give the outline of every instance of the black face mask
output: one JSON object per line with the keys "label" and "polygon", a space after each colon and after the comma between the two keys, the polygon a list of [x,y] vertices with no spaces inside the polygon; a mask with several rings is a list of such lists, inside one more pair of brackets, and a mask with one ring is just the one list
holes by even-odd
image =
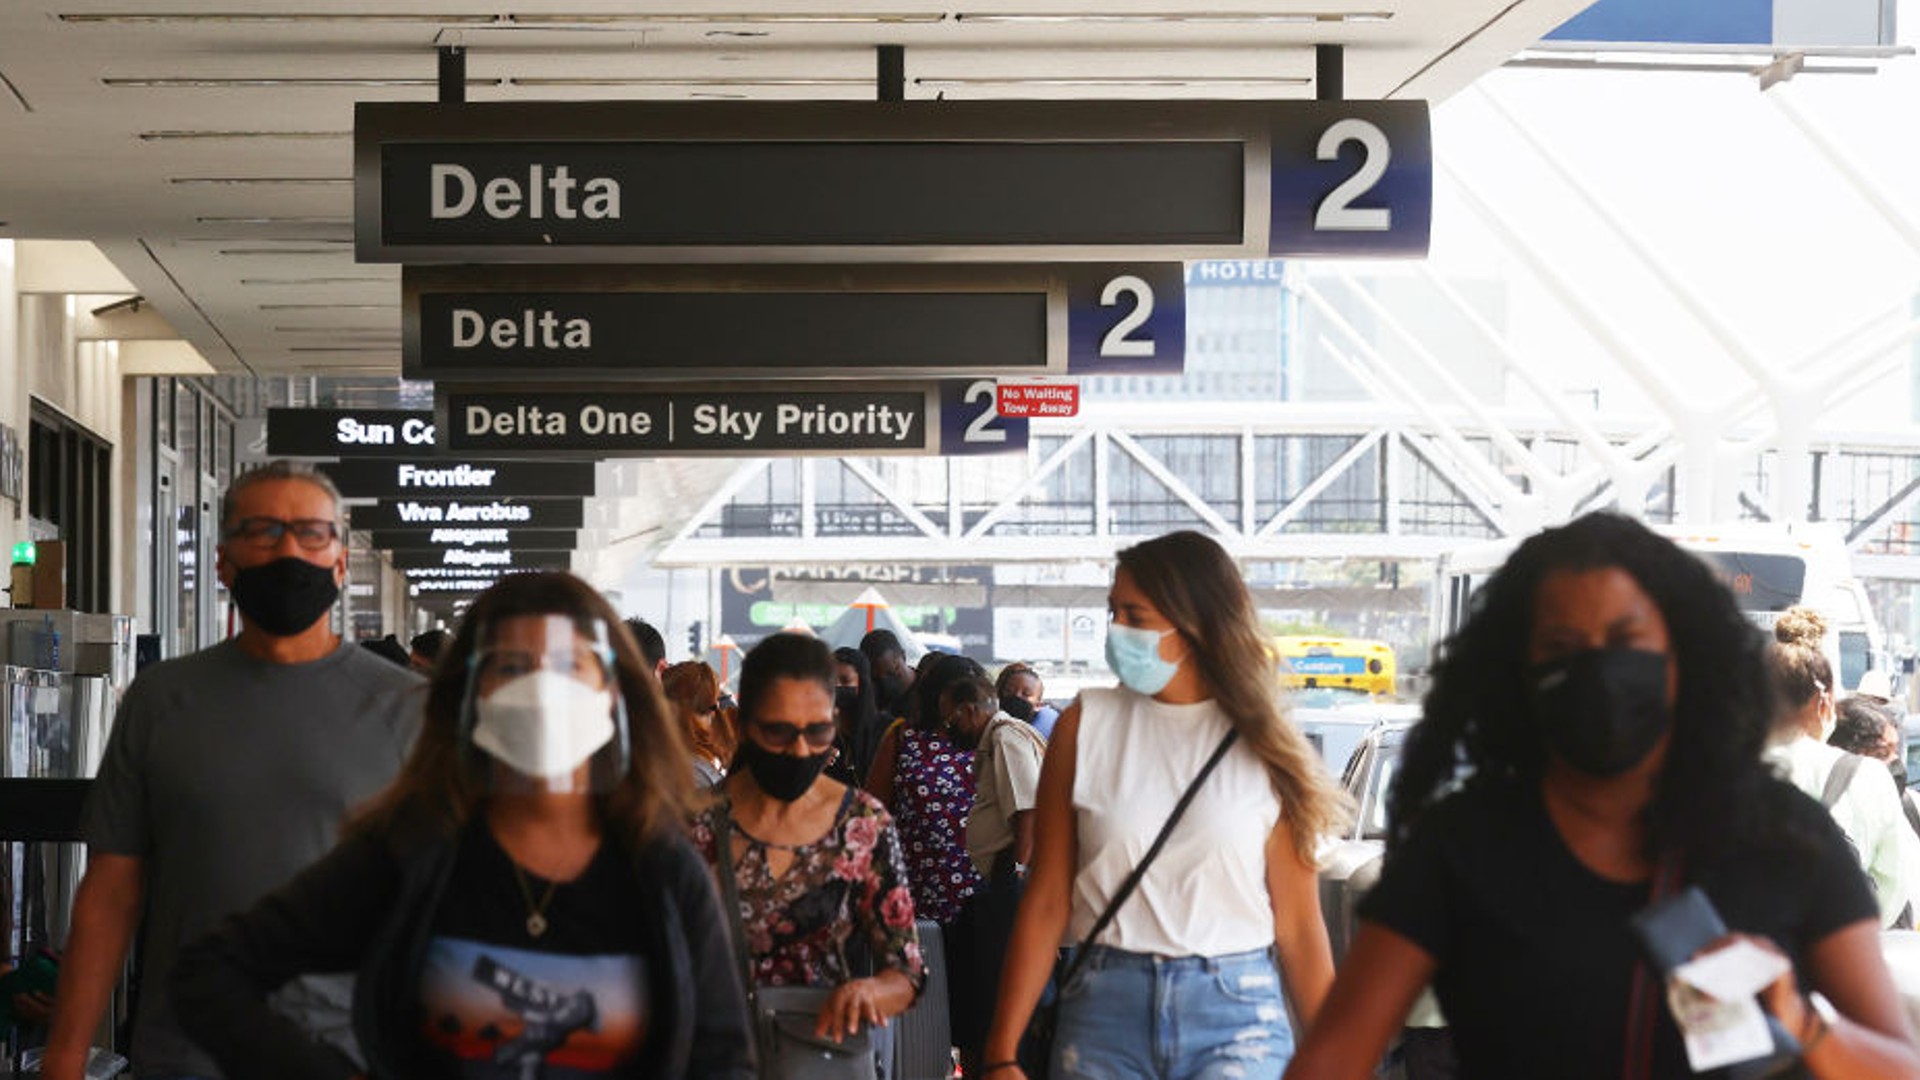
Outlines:
{"label": "black face mask", "polygon": [[736,754],[731,771],[746,767],[757,785],[768,795],[782,802],[794,802],[807,792],[826,767],[830,758],[829,753],[816,753],[803,758],[768,750],[749,740],[743,742]]}
{"label": "black face mask", "polygon": [[1909,779],[1905,759],[1897,757],[1888,762],[1888,767],[1899,789],[1904,792],[1909,785]]}
{"label": "black face mask", "polygon": [[250,623],[272,636],[289,637],[305,631],[326,614],[338,598],[339,589],[330,566],[319,566],[298,557],[287,556],[263,564],[236,570],[230,591],[236,605]]}
{"label": "black face mask", "polygon": [[860,700],[860,688],[856,686],[843,686],[835,686],[834,695],[834,707],[837,715],[847,722],[852,722],[860,719],[857,714]]}
{"label": "black face mask", "polygon": [[1599,649],[1580,652],[1530,669],[1529,709],[1548,749],[1577,771],[1600,778],[1618,775],[1642,761],[1671,726],[1671,712],[1665,700],[1668,658],[1666,654],[1634,649]]}

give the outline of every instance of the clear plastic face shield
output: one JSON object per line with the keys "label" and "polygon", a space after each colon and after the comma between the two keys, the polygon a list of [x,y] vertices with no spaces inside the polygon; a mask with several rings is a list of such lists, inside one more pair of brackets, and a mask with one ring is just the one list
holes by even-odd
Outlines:
{"label": "clear plastic face shield", "polygon": [[491,792],[610,793],[627,773],[631,751],[629,725],[615,666],[611,628],[596,619],[585,633],[570,617],[559,615],[506,616],[479,628],[477,649],[470,658],[463,708],[463,740]]}

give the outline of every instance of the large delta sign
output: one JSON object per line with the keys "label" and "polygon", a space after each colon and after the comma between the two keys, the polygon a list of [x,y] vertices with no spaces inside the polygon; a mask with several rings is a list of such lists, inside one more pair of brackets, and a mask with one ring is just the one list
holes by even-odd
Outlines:
{"label": "large delta sign", "polygon": [[995,383],[987,379],[936,383],[840,382],[755,383],[752,390],[729,385],[637,387],[626,385],[566,387],[449,384],[436,387],[436,409],[447,449],[461,454],[548,453],[565,455],[650,456],[793,454],[963,454],[1013,452],[1026,447],[1030,428],[1025,420],[1000,417],[995,409]]}
{"label": "large delta sign", "polygon": [[355,115],[356,250],[359,261],[427,263],[768,263],[1094,261],[1326,255],[1424,255],[1429,242],[1432,178],[1430,119],[1426,102],[1194,101],[924,102],[815,102],[357,103]]}
{"label": "large delta sign", "polygon": [[1185,338],[1183,270],[1179,263],[1090,264],[761,266],[406,267],[403,272],[403,373],[418,379],[879,378],[979,375],[1178,373],[1182,369]]}

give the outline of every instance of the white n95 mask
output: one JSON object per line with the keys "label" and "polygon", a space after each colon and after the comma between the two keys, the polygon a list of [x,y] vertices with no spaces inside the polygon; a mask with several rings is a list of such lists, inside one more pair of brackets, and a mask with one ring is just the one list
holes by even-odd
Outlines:
{"label": "white n95 mask", "polygon": [[611,691],[592,688],[573,677],[541,668],[500,685],[490,696],[474,701],[473,743],[497,760],[525,776],[547,779],[568,777],[615,736]]}

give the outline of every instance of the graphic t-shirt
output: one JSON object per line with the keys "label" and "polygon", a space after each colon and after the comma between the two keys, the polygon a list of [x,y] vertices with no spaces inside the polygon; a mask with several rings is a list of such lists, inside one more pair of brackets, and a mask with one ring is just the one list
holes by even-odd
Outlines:
{"label": "graphic t-shirt", "polygon": [[[555,884],[524,871],[526,890],[516,880],[514,865],[483,823],[468,829],[435,922],[420,979],[426,1042],[441,1075],[469,1080],[564,1080],[641,1075],[650,1012],[642,930],[633,918],[640,902],[631,867],[616,843],[605,841],[584,872],[574,881]],[[540,909],[547,926],[537,938],[528,931],[529,895],[538,906],[551,886],[553,894]]]}

